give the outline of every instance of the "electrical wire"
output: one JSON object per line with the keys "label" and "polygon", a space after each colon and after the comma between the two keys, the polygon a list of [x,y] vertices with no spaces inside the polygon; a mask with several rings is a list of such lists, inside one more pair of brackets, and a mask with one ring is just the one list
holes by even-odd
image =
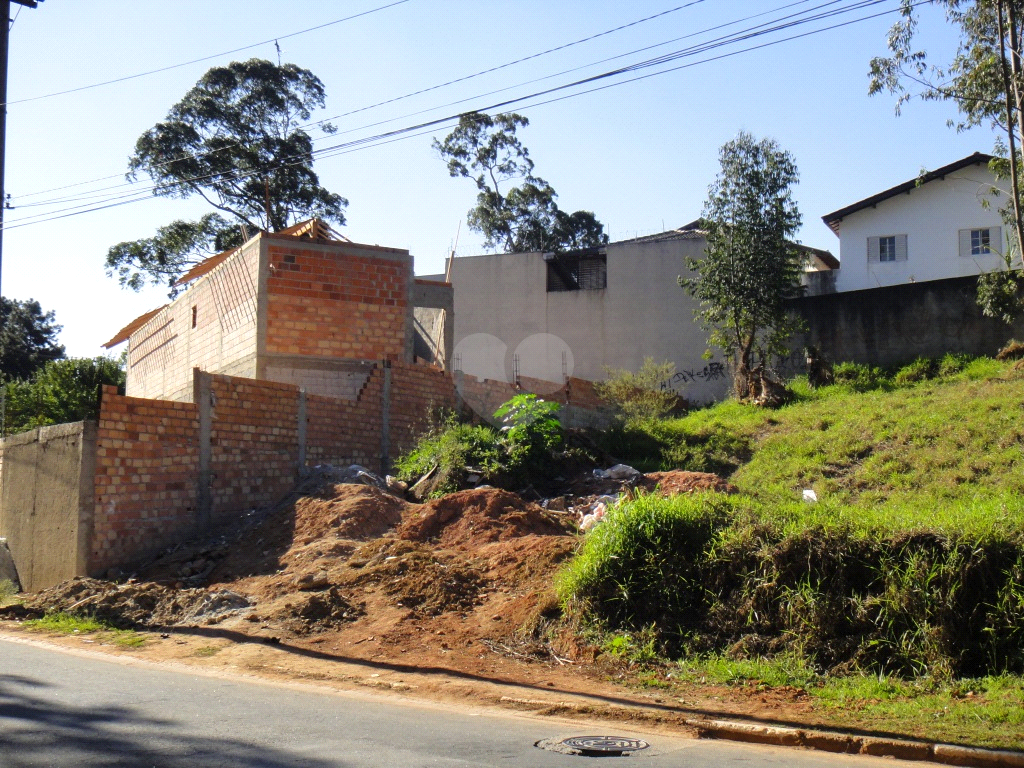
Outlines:
{"label": "electrical wire", "polygon": [[[529,109],[664,74],[818,34],[894,13],[900,9],[891,9],[877,13],[731,52],[609,84],[527,105],[523,109]],[[360,150],[415,136],[432,133],[437,126],[460,119],[461,115],[450,115],[446,117],[316,150],[312,154],[318,157],[328,157]],[[4,228],[16,228],[105,209],[153,198],[140,191],[126,195],[124,199],[102,205],[76,210],[70,209],[17,219],[4,224]],[[622,71],[607,73],[495,104],[477,110],[487,112],[587,83],[594,82]],[[308,158],[302,157],[284,161],[275,167],[288,167],[306,162]],[[231,181],[246,178],[257,174],[253,173],[240,173],[226,178]],[[925,4],[931,0],[919,0],[914,6]],[[199,182],[204,179],[198,178],[185,181]],[[268,169],[263,169],[258,173],[265,173]]]}
{"label": "electrical wire", "polygon": [[[453,106],[547,80],[594,66],[738,24],[807,3],[814,0],[798,0],[775,8],[720,24],[652,45],[647,46],[593,62],[483,93],[343,131],[343,134],[364,130]],[[422,93],[463,81],[556,51],[648,21],[695,4],[691,2],[564,45],[556,47],[429,88],[298,126],[299,130],[312,127],[319,127],[329,121],[349,116]],[[134,181],[91,190],[83,194],[51,199],[32,203],[21,202],[25,199],[55,191],[59,191],[115,178],[124,178],[120,173],[109,176],[31,193],[20,194],[15,198],[18,204],[13,208],[41,207],[99,198],[107,199],[108,195],[102,193],[135,185]],[[828,2],[751,27],[736,34],[741,36],[769,25],[838,4],[843,0],[830,0]],[[227,151],[238,144],[232,144],[210,152],[173,158],[153,167],[160,168],[183,159],[200,159],[220,151]],[[863,2],[841,9],[835,9],[836,13],[856,9]],[[704,46],[728,39],[723,37],[700,44]],[[688,48],[673,55],[697,51],[697,48]],[[331,133],[312,140],[321,141],[335,134]],[[820,14],[803,20],[810,21],[822,18]],[[870,0],[870,2],[882,2],[885,0]],[[157,184],[146,188],[154,189]]]}
{"label": "electrical wire", "polygon": [[83,91],[136,79],[229,55],[322,29],[384,10],[409,2],[411,0],[394,0],[396,1],[363,12],[287,34],[277,36],[259,42],[222,52],[130,75],[91,84],[15,100],[10,100],[0,106],[5,106],[36,101]]}

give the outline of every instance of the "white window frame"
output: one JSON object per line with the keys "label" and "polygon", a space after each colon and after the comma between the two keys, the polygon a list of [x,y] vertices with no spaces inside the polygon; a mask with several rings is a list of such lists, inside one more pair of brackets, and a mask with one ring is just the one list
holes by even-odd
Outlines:
{"label": "white window frame", "polygon": [[959,254],[963,257],[975,257],[997,254],[1002,235],[1002,230],[1000,226],[976,227],[959,230]]}
{"label": "white window frame", "polygon": [[[873,236],[867,238],[867,255],[869,263],[885,264],[908,261],[908,246],[906,233],[891,235]],[[883,241],[886,245],[885,254],[886,258],[883,259]],[[891,249],[887,246],[891,245]]]}

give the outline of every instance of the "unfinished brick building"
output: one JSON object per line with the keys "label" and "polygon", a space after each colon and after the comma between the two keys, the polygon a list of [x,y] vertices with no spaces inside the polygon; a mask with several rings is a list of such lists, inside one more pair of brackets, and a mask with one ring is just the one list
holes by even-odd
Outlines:
{"label": "unfinished brick building", "polygon": [[[183,276],[177,285],[184,289],[174,301],[133,321],[104,345],[108,348],[127,341],[127,394],[134,397],[182,401],[192,399],[193,370],[296,385],[312,394],[353,400],[365,383],[374,364],[384,360],[409,363],[421,359],[445,367],[453,333],[451,284],[414,279],[412,256],[405,250],[351,243],[315,218],[277,233],[260,233],[241,247],[207,259]],[[445,321],[432,323],[430,338],[416,338],[416,315],[433,311]]]}

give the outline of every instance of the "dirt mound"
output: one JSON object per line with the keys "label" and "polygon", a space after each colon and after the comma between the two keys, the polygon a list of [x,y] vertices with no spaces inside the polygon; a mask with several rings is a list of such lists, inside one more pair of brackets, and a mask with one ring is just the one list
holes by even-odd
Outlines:
{"label": "dirt mound", "polygon": [[210,591],[203,589],[175,589],[151,582],[131,582],[120,584],[83,577],[79,577],[31,595],[24,603],[24,607],[30,614],[40,616],[45,613],[64,612],[89,615],[117,627],[135,627],[208,623],[249,607],[251,602],[241,595],[227,590]]}
{"label": "dirt mound", "polygon": [[667,496],[702,491],[713,491],[725,493],[733,493],[737,491],[736,487],[717,475],[709,473],[672,470],[673,471],[647,473],[641,480],[638,487],[644,490],[653,492],[657,489],[663,496]]}
{"label": "dirt mound", "polygon": [[299,635],[305,635],[337,629],[347,623],[354,621],[365,613],[363,606],[354,602],[334,586],[320,593],[300,595],[295,601],[286,603],[267,617],[267,619],[280,621],[285,627]]}
{"label": "dirt mound", "polygon": [[294,506],[294,542],[300,545],[330,535],[340,538],[364,540],[380,536],[401,522],[403,514],[411,505],[391,494],[371,486],[350,484],[327,484],[317,489],[315,493],[298,499]]}
{"label": "dirt mound", "polygon": [[428,502],[406,519],[398,529],[397,534],[402,539],[418,542],[436,541],[443,546],[464,548],[531,535],[558,536],[567,534],[572,528],[567,519],[524,500],[514,493],[493,488],[462,491]]}
{"label": "dirt mound", "polygon": [[377,584],[385,594],[394,599],[400,607],[417,609],[435,615],[448,611],[466,609],[472,607],[483,584],[480,574],[465,561],[443,556],[423,544],[397,539],[382,539],[363,546],[354,553],[347,565],[358,572],[346,579],[350,584],[363,586]]}

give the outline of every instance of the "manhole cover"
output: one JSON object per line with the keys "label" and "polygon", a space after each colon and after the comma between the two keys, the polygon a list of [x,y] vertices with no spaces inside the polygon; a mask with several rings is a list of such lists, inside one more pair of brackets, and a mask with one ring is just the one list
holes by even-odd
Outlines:
{"label": "manhole cover", "polygon": [[562,745],[584,756],[619,756],[648,748],[649,744],[639,739],[611,736],[582,736],[568,738],[561,741]]}

